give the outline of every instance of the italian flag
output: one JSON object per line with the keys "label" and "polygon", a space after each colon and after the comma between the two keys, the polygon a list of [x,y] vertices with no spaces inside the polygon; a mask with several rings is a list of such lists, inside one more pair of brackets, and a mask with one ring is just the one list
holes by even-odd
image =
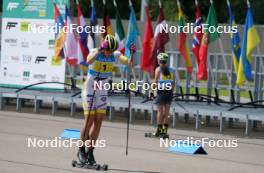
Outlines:
{"label": "italian flag", "polygon": [[124,45],[125,39],[125,33],[122,23],[121,19],[117,6],[116,1],[114,0],[115,11],[116,13],[115,12],[116,24],[116,28],[115,37],[118,41],[119,42],[119,46],[118,50],[123,53],[124,53],[125,49]]}

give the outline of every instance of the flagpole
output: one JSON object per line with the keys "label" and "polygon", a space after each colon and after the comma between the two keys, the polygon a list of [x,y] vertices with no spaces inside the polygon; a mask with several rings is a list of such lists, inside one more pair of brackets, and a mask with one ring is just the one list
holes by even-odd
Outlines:
{"label": "flagpole", "polygon": [[230,1],[229,0],[225,1],[227,2],[227,6],[230,6]]}
{"label": "flagpole", "polygon": [[213,0],[210,0],[210,3],[213,4]]}
{"label": "flagpole", "polygon": [[104,6],[105,4],[106,6],[106,1],[104,0],[102,0]]}
{"label": "flagpole", "polygon": [[[148,0],[142,0],[141,19],[142,23],[144,21],[146,21],[147,17],[146,17],[147,15],[145,9],[147,6],[148,8]],[[140,81],[141,79],[145,82],[148,82],[148,84],[151,80],[149,73],[148,73],[144,71],[142,71],[143,73],[142,77],[143,78],[139,77]],[[142,49],[142,45],[140,37],[139,36],[138,40],[140,44],[140,46]],[[144,89],[143,91],[140,92],[144,93],[143,92],[145,93]],[[142,53],[143,55],[143,50],[141,49]],[[141,62],[142,60],[142,55],[141,57]]]}
{"label": "flagpole", "polygon": [[250,2],[251,1],[247,0],[247,5],[249,9],[250,7]]}
{"label": "flagpole", "polygon": [[159,8],[162,8],[162,5],[161,0],[159,0]]}
{"label": "flagpole", "polygon": [[[195,92],[198,96],[199,94],[199,81],[196,74],[198,73],[198,63],[196,63],[196,73],[193,73],[193,78],[195,81],[194,80],[195,85],[195,89],[196,91]],[[195,0],[195,4],[196,8],[197,9],[199,5],[198,0]],[[194,53],[193,52],[193,57],[195,57]],[[196,19],[195,22],[196,24]]]}
{"label": "flagpole", "polygon": [[114,7],[118,7],[117,6],[116,0],[113,0]]}
{"label": "flagpole", "polygon": [[148,0],[142,0],[141,3],[141,10],[140,14],[141,12],[140,17],[140,21],[143,22],[144,22],[146,17],[145,16],[145,9],[144,11],[145,7],[146,5],[147,7],[147,2],[146,1]]}

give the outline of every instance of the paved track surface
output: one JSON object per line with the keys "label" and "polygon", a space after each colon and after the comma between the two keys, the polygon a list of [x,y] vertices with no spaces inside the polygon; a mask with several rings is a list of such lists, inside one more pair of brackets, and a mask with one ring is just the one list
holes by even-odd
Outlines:
{"label": "paved track surface", "polygon": [[[95,154],[97,162],[108,163],[110,170],[107,172],[134,173],[165,173],[182,172],[187,173],[191,172],[200,173],[216,173],[233,172],[244,173],[263,172],[264,168],[264,140],[256,139],[237,138],[239,142],[237,148],[212,148],[204,146],[209,155],[190,155],[178,153],[172,153],[168,152],[167,148],[160,148],[158,139],[145,138],[143,133],[155,130],[149,126],[131,125],[129,144],[129,154],[125,157],[125,148],[126,124],[118,123],[104,122],[101,133],[100,138],[106,140],[106,147],[102,148],[96,149]],[[77,148],[27,148],[28,138],[47,139],[53,139],[61,134],[65,128],[72,128],[79,129],[83,122],[79,119],[63,117],[55,117],[46,115],[10,112],[4,112],[0,111],[0,173],[57,173],[80,172],[98,172],[96,171],[80,169],[71,167],[71,160],[76,158]],[[233,139],[231,136],[173,129],[174,130],[170,130],[171,135],[171,139],[186,139],[189,135],[196,138],[207,137],[217,139]]]}

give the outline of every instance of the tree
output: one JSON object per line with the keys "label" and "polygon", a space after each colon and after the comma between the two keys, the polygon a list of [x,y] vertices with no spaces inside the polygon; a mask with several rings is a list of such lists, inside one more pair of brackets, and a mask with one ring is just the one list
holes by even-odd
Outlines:
{"label": "tree", "polygon": [[[230,0],[236,21],[239,24],[244,24],[245,20],[246,12],[247,7],[246,0]],[[176,0],[162,0],[165,16],[168,21],[177,21],[177,11]],[[264,0],[250,0],[254,17],[255,24],[264,24],[263,10],[264,4]],[[228,23],[228,16],[227,9],[226,0],[214,0],[215,7],[219,23]],[[186,22],[194,22],[195,18],[195,5],[194,0],[180,0],[182,4],[182,8],[186,18]],[[128,0],[116,0],[120,11],[120,15],[122,19],[128,20],[129,16],[129,5]],[[150,11],[151,19],[156,22],[158,11],[158,0],[149,0]],[[206,16],[207,16],[210,5],[210,0],[199,0],[201,9],[202,17],[205,21]],[[79,0],[85,17],[89,17],[90,13],[90,0]],[[102,0],[94,0],[98,18],[101,18],[103,15],[103,7],[102,9],[103,4]],[[113,0],[106,0],[108,12],[111,18],[115,18],[115,9],[113,4]],[[141,0],[131,0],[138,20],[140,15]],[[76,6],[74,2],[76,0],[70,0],[72,7],[72,11],[74,11],[74,15],[77,16]],[[0,0],[0,9],[2,9],[3,0]]]}

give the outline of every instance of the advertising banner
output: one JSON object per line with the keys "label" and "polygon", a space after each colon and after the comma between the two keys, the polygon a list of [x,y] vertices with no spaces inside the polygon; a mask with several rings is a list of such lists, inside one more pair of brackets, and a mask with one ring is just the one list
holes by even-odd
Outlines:
{"label": "advertising banner", "polygon": [[[54,27],[54,12],[53,5],[51,0],[4,0],[3,3],[2,31],[1,42],[0,76],[0,86],[20,88],[29,85],[42,82],[60,82],[64,83],[65,79],[65,60],[62,60],[61,64],[52,65],[52,57],[54,53],[54,42],[55,37],[54,30],[46,29]],[[35,87],[46,89],[63,89],[64,85],[52,84],[43,84]],[[56,2],[63,16],[65,12],[65,5],[69,0],[57,0]]]}

